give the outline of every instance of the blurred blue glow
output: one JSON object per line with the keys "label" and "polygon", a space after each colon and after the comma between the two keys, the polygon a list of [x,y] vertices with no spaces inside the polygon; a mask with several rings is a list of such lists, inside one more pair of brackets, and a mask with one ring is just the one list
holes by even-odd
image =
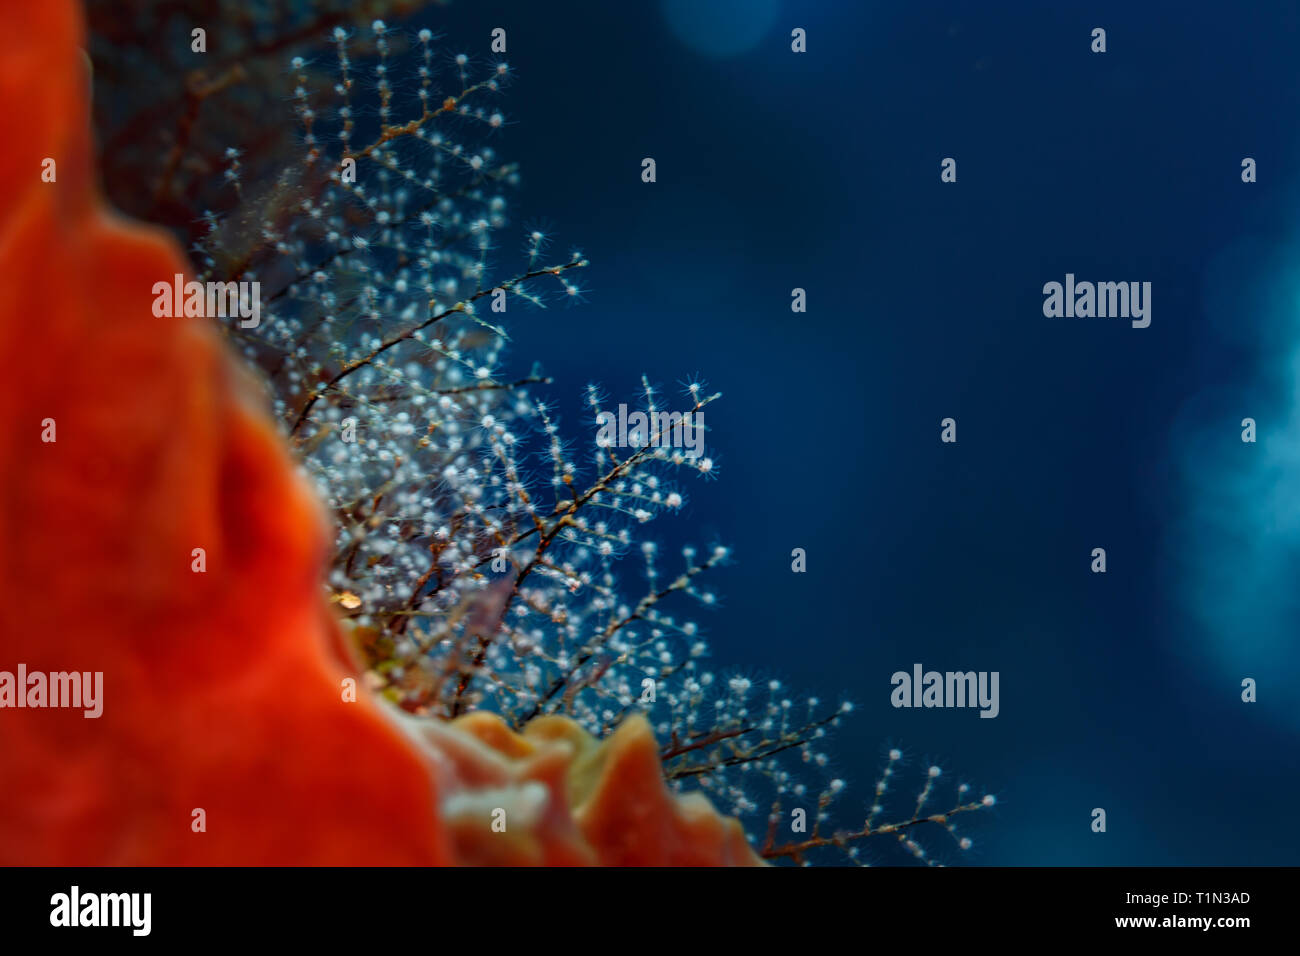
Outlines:
{"label": "blurred blue glow", "polygon": [[778,0],[661,0],[663,13],[674,35],[691,50],[707,56],[722,58],[735,56],[750,51],[759,44],[774,22],[779,8]]}

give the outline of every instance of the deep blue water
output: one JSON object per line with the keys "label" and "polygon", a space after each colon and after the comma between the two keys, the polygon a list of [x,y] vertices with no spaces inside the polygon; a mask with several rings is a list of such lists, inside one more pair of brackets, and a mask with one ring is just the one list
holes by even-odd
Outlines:
{"label": "deep blue water", "polygon": [[[668,542],[725,540],[737,559],[713,577],[724,607],[706,617],[715,663],[858,707],[834,741],[835,769],[865,803],[885,744],[900,744],[920,767],[932,760],[999,795],[968,862],[990,864],[1295,864],[1300,668],[1300,429],[1296,261],[1300,15],[1295,4],[729,2],[701,3],[715,30],[668,23],[680,3],[589,3],[459,3],[428,18],[452,44],[486,51],[490,29],[505,26],[517,79],[504,102],[512,123],[498,147],[524,167],[515,220],[542,218],[592,259],[586,304],[512,318],[513,362],[542,361],[573,431],[587,380],[633,400],[642,372],[668,387],[698,372],[726,397],[707,414],[720,480],[692,483],[686,516],[656,523]],[[919,662],[938,670],[999,671],[1001,713],[892,708],[890,674]],[[1044,318],[1042,286],[1069,273],[1090,281],[1150,280],[1153,322]],[[941,158],[957,159],[958,183],[940,183]],[[957,419],[958,443],[941,444],[939,421]],[[791,548],[807,548],[808,573],[791,573]],[[790,52],[790,29],[807,29],[808,53]],[[1259,442],[1241,442],[1241,418],[1258,419]],[[808,313],[790,312],[791,288],[807,289]],[[1107,53],[1089,52],[1092,28],[1107,29]],[[1258,703],[1240,701],[1242,678],[1258,680]],[[658,182],[640,182],[642,157],[656,158]],[[1106,548],[1108,572],[1090,573],[1092,548]],[[1090,831],[1092,808],[1107,809],[1107,833]],[[1243,184],[1239,164],[1256,159],[1259,182]]]}

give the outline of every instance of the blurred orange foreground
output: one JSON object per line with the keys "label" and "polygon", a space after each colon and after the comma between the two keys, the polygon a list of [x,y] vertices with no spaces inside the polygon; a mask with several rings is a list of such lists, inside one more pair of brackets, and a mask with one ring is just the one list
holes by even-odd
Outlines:
{"label": "blurred orange foreground", "polygon": [[[189,269],[170,237],[118,218],[103,207],[92,177],[82,20],[73,0],[23,0],[22,26],[0,37],[0,350],[0,587],[0,672],[103,671],[103,716],[87,719],[80,708],[0,708],[0,864],[717,864],[757,862],[736,821],[717,815],[703,797],[677,798],[664,785],[651,728],[638,718],[600,744],[562,718],[545,718],[516,735],[490,714],[475,714],[449,725],[397,716],[359,690],[357,702],[345,702],[341,682],[356,672],[330,650],[338,644],[319,584],[329,530],[250,385],[227,357],[209,320],[154,317],[152,285]],[[206,573],[191,571],[194,548],[206,549]],[[55,160],[55,182],[41,181],[46,158]],[[504,809],[505,833],[491,826]],[[43,441],[51,418],[56,441]]]}

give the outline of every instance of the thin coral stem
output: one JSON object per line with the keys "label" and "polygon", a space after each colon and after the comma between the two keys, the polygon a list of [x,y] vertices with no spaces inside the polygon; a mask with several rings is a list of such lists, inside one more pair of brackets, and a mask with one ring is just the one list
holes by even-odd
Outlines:
{"label": "thin coral stem", "polygon": [[978,800],[968,804],[957,806],[946,812],[922,817],[917,817],[873,828],[868,824],[861,830],[849,833],[841,832],[829,837],[815,835],[806,840],[778,845],[774,844],[775,828],[769,830],[768,841],[759,852],[764,859],[788,858],[800,863],[809,851],[827,847],[844,847],[850,843],[872,837],[890,834],[898,835],[921,824],[928,823],[938,824],[947,827],[952,816],[985,808],[985,804]]}

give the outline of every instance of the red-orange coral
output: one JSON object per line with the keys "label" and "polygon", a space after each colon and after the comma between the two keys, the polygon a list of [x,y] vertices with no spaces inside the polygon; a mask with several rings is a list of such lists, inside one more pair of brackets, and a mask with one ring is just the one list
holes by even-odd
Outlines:
{"label": "red-orange coral", "polygon": [[[497,715],[480,712],[446,723],[423,721],[414,726],[416,734],[432,744],[443,798],[444,820],[460,861],[477,864],[504,863],[635,865],[750,865],[758,863],[737,820],[719,816],[702,794],[672,795],[664,784],[655,737],[643,716],[627,720],[606,740],[598,742],[569,718],[543,716],[527,724],[522,735],[513,733]],[[497,806],[507,811],[509,821],[522,820],[524,827],[493,833],[483,823]]]}
{"label": "red-orange coral", "polygon": [[[349,669],[332,650],[334,625],[319,597],[326,533],[319,510],[246,383],[203,320],[154,317],[152,285],[187,269],[175,244],[159,233],[116,219],[102,206],[92,180],[87,114],[88,79],[78,10],[70,0],[45,0],[25,6],[25,30],[0,34],[0,134],[0,337],[0,576],[0,670],[104,672],[103,715],[89,720],[80,709],[0,709],[0,864],[170,864],[711,863],[756,862],[735,822],[718,816],[703,798],[672,797],[663,783],[650,727],[636,720],[599,745],[566,720],[543,720],[516,736],[490,715],[473,715],[450,726],[393,717],[361,689],[350,703],[340,685]],[[206,572],[191,570],[194,548],[206,549]],[[491,830],[495,809],[506,810],[506,833]],[[56,181],[41,181],[45,158],[55,160]],[[197,809],[205,811],[206,833],[190,826]],[[46,419],[53,419],[57,441],[42,441]]]}

